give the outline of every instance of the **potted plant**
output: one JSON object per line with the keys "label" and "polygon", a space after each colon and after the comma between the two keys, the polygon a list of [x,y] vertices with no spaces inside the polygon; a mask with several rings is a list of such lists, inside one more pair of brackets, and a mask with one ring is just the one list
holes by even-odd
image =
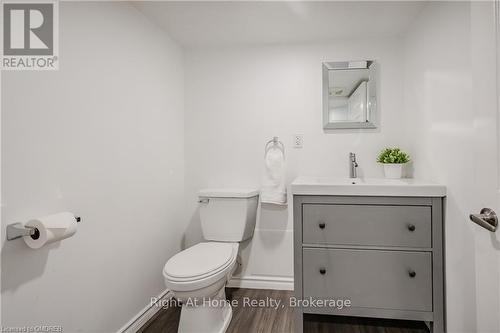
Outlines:
{"label": "potted plant", "polygon": [[402,178],[404,164],[410,161],[410,156],[399,148],[384,148],[380,153],[376,161],[383,164],[385,177],[392,179],[397,179]]}

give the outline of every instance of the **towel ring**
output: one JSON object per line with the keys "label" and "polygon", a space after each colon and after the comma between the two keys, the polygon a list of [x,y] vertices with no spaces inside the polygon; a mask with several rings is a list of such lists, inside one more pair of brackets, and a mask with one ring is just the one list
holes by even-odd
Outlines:
{"label": "towel ring", "polygon": [[265,146],[265,150],[264,157],[266,156],[268,152],[271,147],[276,147],[282,151],[283,155],[284,158],[285,156],[285,148],[284,144],[280,141],[279,141],[278,137],[275,136],[275,137],[267,142]]}

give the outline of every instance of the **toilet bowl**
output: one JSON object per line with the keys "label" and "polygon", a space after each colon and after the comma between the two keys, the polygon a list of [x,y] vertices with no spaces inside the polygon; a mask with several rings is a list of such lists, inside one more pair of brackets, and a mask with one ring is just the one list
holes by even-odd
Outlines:
{"label": "toilet bowl", "polygon": [[225,286],[235,269],[239,243],[211,242],[202,242],[183,251],[172,257],[166,264],[163,271],[166,286],[174,292],[176,299],[182,303],[181,317],[178,332],[225,332],[230,322],[232,315],[232,310],[225,298]]}
{"label": "toilet bowl", "polygon": [[203,234],[206,241],[200,243],[182,251],[170,258],[164,266],[163,274],[167,288],[173,292],[175,298],[181,302],[182,306],[178,332],[183,333],[189,332],[224,333],[229,325],[232,315],[232,309],[225,296],[225,287],[237,267],[237,262],[239,243],[252,237],[255,225],[258,199],[258,191],[254,189],[211,189],[199,191],[200,215]]}

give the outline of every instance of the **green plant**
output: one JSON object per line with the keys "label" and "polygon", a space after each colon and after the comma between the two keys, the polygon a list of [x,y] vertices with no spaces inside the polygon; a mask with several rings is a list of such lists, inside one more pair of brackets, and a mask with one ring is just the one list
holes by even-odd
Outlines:
{"label": "green plant", "polygon": [[387,164],[396,164],[405,163],[409,162],[410,158],[410,156],[399,148],[384,148],[379,154],[377,160],[377,162]]}

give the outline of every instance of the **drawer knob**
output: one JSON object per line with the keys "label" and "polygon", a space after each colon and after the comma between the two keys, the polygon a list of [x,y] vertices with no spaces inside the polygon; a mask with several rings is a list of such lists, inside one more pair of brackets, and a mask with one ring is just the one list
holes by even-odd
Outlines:
{"label": "drawer knob", "polygon": [[415,231],[416,228],[415,225],[411,224],[408,225],[408,230],[411,232]]}
{"label": "drawer knob", "polygon": [[324,222],[320,222],[319,224],[319,228],[321,229],[325,229],[326,225]]}
{"label": "drawer knob", "polygon": [[324,268],[320,268],[319,271],[321,275],[325,275],[326,273],[326,269]]}
{"label": "drawer knob", "polygon": [[411,269],[408,273],[411,278],[414,278],[416,276],[416,272],[412,270]]}

